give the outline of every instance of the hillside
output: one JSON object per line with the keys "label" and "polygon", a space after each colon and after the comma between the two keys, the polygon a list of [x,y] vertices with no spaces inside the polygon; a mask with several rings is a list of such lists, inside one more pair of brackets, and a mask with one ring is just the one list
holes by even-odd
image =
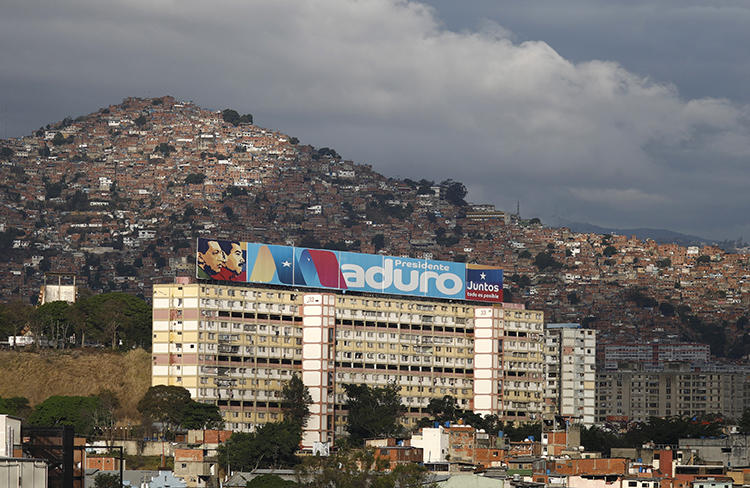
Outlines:
{"label": "hillside", "polygon": [[51,395],[75,395],[86,396],[96,394],[105,389],[113,391],[120,401],[121,407],[118,416],[136,421],[140,418],[136,406],[150,385],[150,354],[140,348],[123,354],[97,351],[49,351],[41,354],[28,352],[0,351],[0,398],[19,396],[28,398],[32,406],[41,402]]}
{"label": "hillside", "polygon": [[50,124],[23,138],[0,141],[0,250],[6,258],[0,262],[0,302],[19,300],[35,302],[46,271],[76,273],[78,284],[96,292],[123,291],[150,299],[152,284],[170,282],[178,275],[194,276],[195,239],[201,236],[437,259],[500,265],[505,271],[504,299],[545,311],[547,322],[582,322],[599,330],[600,342],[675,341],[693,340],[709,343],[715,356],[738,359],[750,353],[750,260],[747,254],[729,253],[710,245],[687,247],[634,237],[546,227],[536,219],[525,219],[496,210],[492,205],[471,205],[464,185],[457,181],[401,180],[377,173],[372,167],[344,159],[333,149],[302,145],[295,137],[254,124],[250,113],[241,116],[232,110],[214,111],[168,97],[149,99],[129,98],[91,114]]}

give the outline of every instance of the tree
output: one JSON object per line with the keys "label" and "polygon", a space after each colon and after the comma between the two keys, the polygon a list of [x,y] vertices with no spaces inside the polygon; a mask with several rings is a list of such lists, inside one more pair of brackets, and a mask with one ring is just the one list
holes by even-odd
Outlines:
{"label": "tree", "polygon": [[603,251],[603,255],[609,258],[610,257],[614,256],[618,252],[616,248],[614,246],[608,245]]}
{"label": "tree", "polygon": [[282,479],[280,476],[271,474],[263,474],[254,478],[246,483],[246,488],[293,488],[298,487],[296,483],[292,481]]}
{"label": "tree", "polygon": [[5,336],[16,336],[22,330],[24,326],[28,324],[34,315],[34,308],[30,305],[19,300],[8,303],[0,304],[0,335]]}
{"label": "tree", "polygon": [[32,409],[29,404],[29,400],[24,397],[16,397],[4,398],[0,397],[0,414],[6,414],[24,419],[31,413]]}
{"label": "tree", "polygon": [[155,148],[154,152],[159,152],[165,157],[169,156],[169,154],[176,151],[175,147],[170,145],[167,143],[159,143]]}
{"label": "tree", "polygon": [[329,487],[344,488],[427,488],[437,486],[426,482],[427,470],[422,466],[415,464],[398,465],[388,473],[388,462],[384,459],[376,459],[373,449],[341,449],[329,457],[313,456],[307,457],[296,470],[297,486],[304,488],[325,488]]}
{"label": "tree", "polygon": [[103,435],[109,434],[110,441],[112,438],[117,418],[115,412],[120,406],[120,401],[114,392],[108,389],[102,389],[97,395],[99,403],[92,416],[92,421],[95,429]]}
{"label": "tree", "polygon": [[216,405],[203,403],[192,400],[183,406],[180,418],[180,425],[185,429],[220,429],[223,425],[223,420],[218,406]]}
{"label": "tree", "polygon": [[137,409],[143,416],[146,421],[150,423],[158,422],[162,425],[162,429],[168,432],[172,432],[180,426],[182,419],[182,413],[183,405],[191,401],[191,397],[189,391],[184,388],[176,386],[157,385],[149,388],[137,405]]}
{"label": "tree", "polygon": [[93,434],[95,426],[93,421],[95,413],[101,404],[97,396],[64,396],[56,395],[49,397],[37,406],[27,420],[30,425],[38,426],[51,427],[66,425],[70,425],[74,427],[76,433],[83,435]]}
{"label": "tree", "polygon": [[301,441],[301,434],[297,425],[284,419],[285,421],[265,424],[252,433],[235,432],[226,443],[219,446],[219,463],[236,471],[252,471],[259,468],[297,465],[298,460],[295,454]]}
{"label": "tree", "polygon": [[385,474],[381,472],[385,466],[377,464],[372,450],[362,449],[340,450],[331,456],[325,457],[318,456],[307,458],[297,469],[297,478],[299,487],[320,488],[328,487],[345,488],[354,488],[389,487],[393,485],[377,483],[384,480]]}
{"label": "tree", "polygon": [[309,405],[313,402],[308,390],[299,376],[295,373],[288,382],[286,382],[282,390],[282,409],[284,413],[284,419],[287,419],[302,428],[305,424],[310,414]]}
{"label": "tree", "polygon": [[137,405],[138,410],[143,416],[145,421],[152,424],[156,422],[160,423],[163,431],[171,433],[180,428],[189,429],[221,428],[223,421],[218,406],[203,403],[192,400],[189,392],[184,388],[176,386],[157,385],[149,388]]}
{"label": "tree", "polygon": [[253,124],[253,118],[252,114],[247,114],[241,115],[236,111],[232,109],[226,109],[222,111],[222,119],[226,122],[236,126],[240,124]]}
{"label": "tree", "polygon": [[119,341],[122,341],[124,347],[142,346],[147,347],[151,345],[151,308],[142,298],[119,292],[114,292],[90,296],[76,303],[75,309],[84,316],[88,331],[99,341],[109,343],[114,348],[119,347]]}
{"label": "tree", "polygon": [[56,349],[61,343],[64,347],[68,332],[72,327],[70,320],[70,313],[71,305],[64,301],[48,302],[38,307],[35,312],[37,319],[41,325],[43,334],[47,335],[50,339]]}
{"label": "tree", "polygon": [[239,113],[235,110],[231,109],[226,109],[222,111],[222,118],[224,121],[233,125],[237,125],[240,117]]}
{"label": "tree", "polygon": [[347,398],[345,409],[349,412],[346,427],[353,445],[362,445],[365,439],[391,437],[397,435],[402,428],[399,421],[404,412],[399,393],[400,387],[393,382],[384,387],[372,387],[362,384],[354,384],[344,385]]}
{"label": "tree", "polygon": [[2,146],[4,147],[0,147],[0,159],[9,160],[14,156],[14,151],[10,148],[6,147]]}
{"label": "tree", "polygon": [[581,428],[581,444],[588,451],[601,452],[606,456],[610,456],[610,449],[613,447],[618,447],[622,443],[616,434],[606,431],[597,426],[585,427],[585,426]]}
{"label": "tree", "polygon": [[427,407],[427,412],[434,421],[443,422],[449,421],[451,422],[455,422],[462,416],[464,412],[459,406],[455,398],[449,395],[446,395],[441,398],[432,398]]}
{"label": "tree", "polygon": [[562,264],[556,261],[552,255],[546,252],[539,252],[534,259],[534,263],[540,271],[547,269],[555,270],[561,268]]}
{"label": "tree", "polygon": [[134,122],[137,127],[142,127],[146,124],[147,120],[145,116],[143,115],[141,115],[135,119]]}
{"label": "tree", "polygon": [[459,182],[455,182],[448,180],[442,184],[447,184],[447,187],[445,189],[445,200],[452,204],[456,206],[466,206],[467,204],[464,199],[467,193],[465,185]]}
{"label": "tree", "polygon": [[659,309],[660,313],[666,317],[670,317],[675,315],[675,308],[671,303],[667,302],[663,302],[659,304]]}
{"label": "tree", "polygon": [[696,264],[708,264],[712,261],[711,260],[710,256],[704,255],[700,255],[696,260]]}
{"label": "tree", "polygon": [[66,142],[66,138],[63,136],[61,132],[57,132],[53,138],[52,140],[52,144],[56,146],[62,145]]}
{"label": "tree", "polygon": [[201,173],[191,173],[186,176],[185,181],[184,179],[185,184],[201,184],[205,181],[206,177],[206,175]]}
{"label": "tree", "polygon": [[739,420],[739,431],[746,434],[750,434],[750,407],[748,407],[743,410],[743,414]]}
{"label": "tree", "polygon": [[122,488],[122,485],[120,483],[120,475],[115,473],[100,473],[95,476],[94,488]]}
{"label": "tree", "polygon": [[371,239],[371,243],[374,247],[376,252],[384,248],[385,246],[385,238],[384,234],[380,233],[378,234],[377,234]]}

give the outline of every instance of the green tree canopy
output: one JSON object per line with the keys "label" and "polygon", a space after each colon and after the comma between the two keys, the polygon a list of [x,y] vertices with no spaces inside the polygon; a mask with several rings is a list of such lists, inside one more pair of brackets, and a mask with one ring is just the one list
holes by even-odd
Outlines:
{"label": "green tree canopy", "polygon": [[226,122],[236,126],[240,124],[253,124],[253,118],[252,114],[248,114],[240,115],[236,110],[230,109],[226,109],[222,111],[222,119]]}
{"label": "green tree canopy", "polygon": [[310,414],[309,405],[313,402],[308,390],[299,376],[295,373],[288,382],[285,383],[282,390],[282,409],[284,413],[284,419],[287,419],[302,428],[305,424]]}
{"label": "green tree canopy", "polygon": [[0,336],[18,335],[22,328],[31,320],[34,315],[34,307],[19,300],[0,304]]}
{"label": "green tree canopy", "polygon": [[100,406],[100,399],[95,396],[67,396],[55,395],[48,398],[37,406],[27,420],[30,425],[49,427],[68,425],[73,426],[77,434],[88,435],[95,433],[95,424],[94,419]]}
{"label": "green tree canopy", "polygon": [[459,406],[456,399],[450,395],[446,395],[441,398],[432,398],[427,407],[427,412],[433,421],[444,422],[448,421],[453,422],[457,421],[463,416],[464,412]]}
{"label": "green tree canopy", "polygon": [[328,457],[315,456],[306,458],[296,469],[297,473],[298,487],[305,488],[333,487],[340,488],[422,488],[433,486],[427,483],[427,471],[424,467],[417,464],[405,464],[396,466],[393,470],[387,471],[388,463],[385,459],[376,460],[372,449],[355,449],[351,450],[342,449]]}
{"label": "green tree canopy", "polygon": [[14,153],[14,151],[10,148],[3,146],[4,147],[0,147],[0,159],[9,160],[13,157]]}
{"label": "green tree canopy", "polygon": [[746,434],[750,434],[750,407],[748,407],[743,410],[743,414],[739,420],[739,431]]}
{"label": "green tree canopy", "polygon": [[609,245],[603,250],[603,255],[607,257],[611,257],[618,253],[617,249],[613,246]]}
{"label": "green tree canopy", "polygon": [[24,397],[16,397],[4,398],[0,397],[0,414],[6,414],[24,419],[31,413],[32,409],[29,404],[29,400]]}
{"label": "green tree canopy", "polygon": [[552,270],[556,270],[562,267],[562,264],[555,260],[551,254],[547,252],[540,252],[535,256],[534,263],[540,271],[547,269]]}
{"label": "green tree canopy", "polygon": [[185,184],[201,184],[205,181],[206,177],[206,175],[202,173],[191,173],[186,176],[185,180]]}
{"label": "green tree canopy", "polygon": [[154,152],[159,152],[165,157],[169,156],[169,154],[176,151],[175,147],[170,145],[167,143],[160,143],[155,147]]}
{"label": "green tree canopy", "polygon": [[220,428],[223,422],[218,406],[203,403],[192,400],[189,391],[182,387],[176,386],[159,385],[150,387],[138,403],[137,408],[147,423],[158,423],[162,425],[162,430],[171,433],[181,428],[188,429]]}
{"label": "green tree canopy", "polygon": [[85,320],[86,333],[91,335],[96,339],[104,343],[108,343],[115,349],[121,340],[123,347],[131,348],[135,346],[149,347],[151,343],[151,307],[142,298],[119,292],[113,292],[90,296],[76,303],[76,311],[71,313],[78,316],[74,320]]}
{"label": "green tree canopy", "polygon": [[446,187],[444,191],[445,200],[456,206],[466,206],[467,204],[464,199],[467,194],[467,189],[463,183],[448,180],[442,184]]}
{"label": "green tree canopy", "polygon": [[343,385],[347,396],[346,408],[348,415],[346,428],[350,436],[350,440],[353,445],[362,445],[365,439],[390,437],[398,434],[402,428],[399,421],[404,412],[399,393],[400,387],[393,382],[384,387],[372,387],[362,384],[355,384]]}
{"label": "green tree canopy", "polygon": [[138,410],[147,422],[157,422],[162,424],[164,430],[171,431],[175,430],[180,426],[182,418],[182,409],[184,405],[192,401],[189,391],[184,388],[177,386],[157,385],[149,388],[137,405]]}
{"label": "green tree canopy", "polygon": [[119,474],[115,473],[100,473],[96,475],[94,483],[94,488],[122,488],[122,485],[120,483],[120,478]]}
{"label": "green tree canopy", "polygon": [[295,453],[298,449],[301,438],[299,426],[292,422],[286,421],[264,424],[252,433],[235,432],[226,443],[219,446],[219,461],[222,466],[229,467],[233,470],[248,471],[259,468],[287,466],[293,466],[299,463]]}
{"label": "green tree canopy", "polygon": [[254,478],[246,483],[246,488],[294,488],[298,485],[293,481],[282,479],[280,476],[271,474],[263,474]]}
{"label": "green tree canopy", "polygon": [[190,402],[184,405],[181,413],[180,424],[184,429],[216,429],[221,428],[223,424],[223,420],[218,406],[190,400]]}

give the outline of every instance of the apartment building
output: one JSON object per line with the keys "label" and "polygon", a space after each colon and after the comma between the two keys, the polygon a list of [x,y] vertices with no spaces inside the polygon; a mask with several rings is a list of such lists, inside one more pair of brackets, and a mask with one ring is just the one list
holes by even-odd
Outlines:
{"label": "apartment building", "polygon": [[601,361],[605,369],[616,370],[619,361],[637,361],[648,366],[659,367],[668,362],[687,362],[708,363],[710,359],[710,345],[698,343],[681,343],[651,342],[642,344],[628,343],[610,343],[601,345],[603,356]]}
{"label": "apartment building", "polygon": [[367,294],[241,283],[195,282],[190,278],[177,278],[174,284],[153,285],[153,345],[152,384],[185,386],[196,400],[219,405],[228,429],[247,432],[262,424],[281,420],[281,391],[284,384],[297,371],[312,395],[311,415],[304,433],[303,445],[331,441],[344,432],[346,415],[343,385],[356,383],[382,387],[392,381],[399,385],[408,425],[424,416],[429,399],[452,395],[462,408],[485,414],[497,414],[506,421],[523,422],[541,419],[544,400],[544,319],[542,311],[526,310],[522,305],[501,303],[490,304],[464,301]]}
{"label": "apartment building", "polygon": [[573,422],[589,426],[595,424],[596,352],[596,331],[582,328],[578,323],[559,323],[557,324],[547,324],[545,328],[545,365],[546,379],[545,402],[545,417],[550,418],[557,415]]}
{"label": "apartment building", "polygon": [[597,394],[596,417],[598,422],[613,420],[646,421],[650,417],[666,417],[680,415],[720,414],[729,418],[739,418],[750,401],[750,368],[703,364],[673,363],[657,368],[650,368],[636,362],[621,362],[618,371],[598,371],[597,376]]}

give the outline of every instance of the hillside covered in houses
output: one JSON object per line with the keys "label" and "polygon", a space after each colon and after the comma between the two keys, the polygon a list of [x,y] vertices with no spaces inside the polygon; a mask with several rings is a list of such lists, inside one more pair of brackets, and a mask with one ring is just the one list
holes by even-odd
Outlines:
{"label": "hillside covered in houses", "polygon": [[580,322],[600,330],[599,343],[659,341],[665,342],[694,341],[708,343],[714,356],[737,360],[750,354],[750,253],[724,251],[718,247],[662,244],[632,236],[572,232],[569,228],[546,228],[537,218],[526,219],[471,199],[460,181],[400,180],[379,174],[370,166],[343,159],[334,149],[302,145],[295,137],[254,124],[252,116],[231,110],[214,111],[168,97],[149,99],[129,98],[91,114],[52,123],[25,137],[0,141],[0,249],[5,257],[0,263],[0,301],[35,303],[46,272],[75,273],[80,286],[99,292],[121,291],[149,298],[152,284],[170,282],[177,276],[194,274],[195,241],[201,236],[480,263],[502,266],[505,271],[505,299],[545,311],[547,322]]}

